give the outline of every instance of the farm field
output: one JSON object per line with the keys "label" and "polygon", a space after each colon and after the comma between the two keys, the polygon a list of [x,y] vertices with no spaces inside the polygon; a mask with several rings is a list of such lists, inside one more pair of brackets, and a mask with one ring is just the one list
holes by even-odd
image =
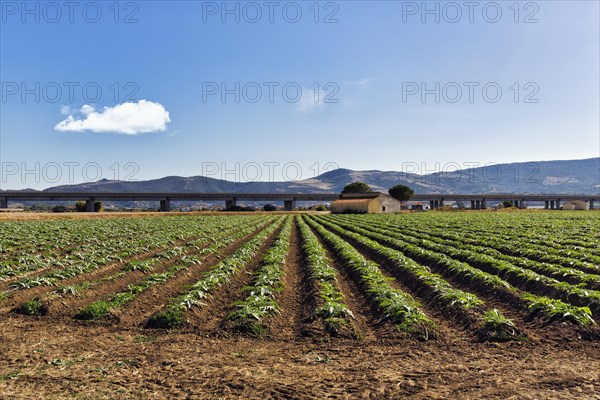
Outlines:
{"label": "farm field", "polygon": [[277,214],[235,215],[181,215],[120,218],[2,220],[0,226],[0,392],[3,398],[30,398],[42,389],[51,398],[75,398],[86,390],[86,398],[175,398],[396,398],[409,395],[424,398],[599,398],[600,382],[600,212],[548,212],[484,212],[381,215]]}

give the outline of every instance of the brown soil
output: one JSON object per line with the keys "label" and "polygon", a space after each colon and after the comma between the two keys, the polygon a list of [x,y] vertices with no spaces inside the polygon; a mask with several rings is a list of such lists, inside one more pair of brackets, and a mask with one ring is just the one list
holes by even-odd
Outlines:
{"label": "brown soil", "polygon": [[280,314],[272,318],[268,323],[269,336],[284,339],[294,339],[302,336],[304,331],[303,323],[309,318],[311,311],[310,302],[306,301],[303,294],[307,293],[305,283],[307,280],[302,264],[301,246],[297,224],[294,219],[290,241],[290,251],[284,267],[283,284],[284,290],[277,299],[278,303],[281,307]]}
{"label": "brown soil", "polygon": [[[122,261],[99,266],[99,267],[85,274],[66,279],[60,282],[60,286],[69,285],[76,285],[88,281],[93,282],[116,273],[124,266],[132,261],[148,260],[157,254],[176,246],[180,246],[192,241],[203,238],[205,234],[195,235],[195,236],[180,240],[168,246],[154,249],[149,252],[134,255],[122,260]],[[55,286],[38,286],[27,289],[19,290],[13,292],[10,298],[1,303],[3,307],[13,307],[25,301],[35,297],[41,296],[55,289]],[[123,289],[129,283],[141,278],[145,275],[138,270],[118,280],[124,282]],[[11,283],[3,282],[0,286],[0,290],[7,290]],[[49,267],[42,270],[35,271],[35,275],[41,275],[48,272]],[[117,286],[119,282],[111,282],[107,285],[115,285],[113,292],[121,290]],[[102,292],[102,288],[98,288],[98,291]]]}
{"label": "brown soil", "polygon": [[[532,316],[527,312],[527,303],[515,294],[490,288],[482,285],[458,279],[446,270],[433,264],[423,263],[435,273],[439,274],[453,286],[466,292],[474,293],[485,302],[487,309],[495,308],[501,311],[503,315],[512,320],[521,333],[526,335],[528,339],[533,341],[544,340],[575,340],[581,337],[589,337],[596,338],[600,336],[598,327],[592,329],[582,328],[569,323],[547,322]],[[400,280],[404,278],[399,271],[394,271],[394,267],[389,265],[380,257],[361,246],[355,241],[349,238],[349,242],[356,246],[364,255],[371,256],[381,262],[383,267],[389,271]],[[417,298],[429,304],[429,301],[423,292]],[[443,321],[444,310],[439,310],[433,314],[441,315]],[[465,320],[463,322],[468,323],[468,317],[455,315]]]}
{"label": "brown soil", "polygon": [[175,211],[171,212],[110,212],[88,213],[80,213],[76,212],[62,213],[30,212],[0,212],[0,221],[44,220],[84,219],[111,218],[131,218],[181,216],[185,215],[189,216],[200,215],[263,215],[284,215],[309,214],[328,214],[328,212],[307,211],[276,211],[272,212],[256,211],[232,212],[234,211],[206,211],[178,212]]}
{"label": "brown soil", "polygon": [[[469,336],[468,330],[475,330],[474,326],[469,326],[469,322],[475,322],[471,319],[466,319],[464,315],[452,315],[445,310],[439,308],[431,299],[434,295],[430,293],[416,292],[401,281],[410,281],[410,277],[387,263],[385,259],[372,252],[368,251],[353,240],[349,240],[362,255],[368,260],[378,263],[382,274],[390,279],[389,284],[394,288],[411,295],[422,302],[421,310],[436,324],[436,331],[431,334],[439,339],[453,340],[460,336]],[[375,305],[364,296],[365,291],[361,288],[357,278],[350,272],[341,267],[338,261],[334,259],[334,264],[339,272],[342,279],[341,285],[349,287],[343,293],[351,293],[348,301],[353,303],[360,302],[354,307],[362,308],[361,314],[366,315],[366,329],[379,328],[378,337],[398,335],[390,324],[380,320],[374,320],[370,313],[363,311],[370,308],[372,313],[376,315],[379,313]],[[363,318],[356,318],[359,323]],[[470,332],[470,336],[474,336],[474,332]],[[322,226],[335,233],[326,226]]]}
{"label": "brown soil", "polygon": [[482,344],[461,341],[452,343],[404,341],[381,343],[375,340],[315,342],[309,339],[281,340],[261,340],[245,338],[225,339],[204,338],[192,333],[157,334],[135,328],[85,326],[59,321],[49,326],[46,322],[13,315],[2,315],[0,319],[0,391],[2,399],[101,399],[178,398],[201,399],[397,399],[401,398],[422,399],[600,399],[600,342],[572,342]]}
{"label": "brown soil", "polygon": [[221,336],[227,336],[233,332],[223,325],[227,316],[233,309],[232,304],[236,301],[245,299],[246,294],[241,290],[246,286],[250,285],[255,274],[259,266],[264,253],[273,243],[281,231],[282,225],[280,224],[275,230],[262,244],[252,259],[242,270],[235,273],[227,283],[217,289],[203,307],[192,307],[188,313],[188,326],[192,327],[200,333]]}
{"label": "brown soil", "polygon": [[[61,316],[27,317],[1,310],[0,315],[0,399],[68,399],[72,398],[99,399],[181,398],[198,399],[478,399],[600,399],[600,340],[581,340],[573,326],[556,324],[542,325],[539,321],[526,319],[523,311],[484,289],[450,279],[456,286],[475,290],[490,307],[499,307],[520,326],[535,334],[529,342],[475,343],[469,329],[427,299],[427,293],[409,291],[406,283],[383,262],[382,271],[399,279],[391,285],[413,294],[424,305],[423,309],[441,328],[437,339],[422,342],[395,332],[389,323],[383,321],[354,276],[331,254],[332,264],[339,273],[339,285],[348,305],[358,318],[353,322],[360,338],[336,338],[312,326],[309,318],[317,301],[303,258],[297,228],[294,224],[291,240],[291,250],[284,268],[284,290],[278,298],[282,313],[268,321],[270,334],[262,339],[230,333],[222,323],[233,301],[241,298],[240,288],[250,282],[261,255],[278,232],[279,227],[257,253],[252,263],[217,291],[204,308],[189,314],[190,324],[185,330],[171,331],[141,329],[142,322],[163,307],[166,301],[197,280],[206,270],[241,246],[251,235],[233,243],[217,254],[209,255],[203,262],[146,291],[109,320],[99,323],[80,323]],[[109,294],[109,285],[102,288],[102,295]]]}
{"label": "brown soil", "polygon": [[195,283],[207,271],[214,265],[240,247],[253,236],[265,228],[262,227],[229,245],[222,251],[218,253],[210,255],[204,259],[202,264],[194,266],[182,271],[166,282],[153,286],[138,296],[129,304],[115,314],[115,316],[123,326],[139,326],[155,313],[160,311],[165,305],[167,300],[181,293],[184,288]]}
{"label": "brown soil", "polygon": [[335,257],[332,257],[332,253],[327,249],[331,266],[337,271],[337,280],[340,291],[344,296],[346,305],[352,312],[355,318],[351,322],[355,332],[361,337],[368,339],[382,338],[390,335],[394,336],[394,331],[392,326],[379,316],[377,309],[370,303],[368,298],[360,288],[358,283],[354,280],[351,273],[339,263]]}
{"label": "brown soil", "polygon": [[[44,303],[48,305],[48,315],[54,317],[70,315],[72,316],[76,311],[93,302],[100,299],[106,299],[117,293],[124,291],[130,284],[139,282],[149,275],[141,271],[131,271],[116,279],[100,283],[91,289],[79,294],[75,296],[60,297]],[[154,265],[150,274],[161,273],[177,263],[185,256],[196,255],[209,245],[205,245],[168,260],[163,261],[158,264]],[[208,256],[200,257],[204,265],[210,261]],[[195,270],[203,264],[191,266],[188,270]],[[203,236],[199,236],[186,241],[187,244]],[[221,253],[217,253],[217,258]],[[179,243],[182,245],[186,243]]]}

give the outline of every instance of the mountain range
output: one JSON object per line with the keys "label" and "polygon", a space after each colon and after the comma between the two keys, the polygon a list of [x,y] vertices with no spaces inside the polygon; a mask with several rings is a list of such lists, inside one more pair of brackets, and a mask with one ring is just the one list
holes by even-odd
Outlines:
{"label": "mountain range", "polygon": [[429,174],[418,174],[405,172],[372,170],[358,171],[347,169],[336,169],[310,179],[285,182],[235,182],[200,176],[187,177],[171,176],[146,181],[120,181],[103,179],[96,182],[51,187],[44,191],[79,192],[223,192],[258,193],[264,192],[277,193],[283,192],[298,193],[341,192],[346,184],[356,181],[361,181],[370,185],[373,190],[384,192],[396,184],[402,184],[412,187],[416,193],[527,193],[600,194],[600,158],[589,159],[529,162],[502,164],[445,172],[437,172]]}

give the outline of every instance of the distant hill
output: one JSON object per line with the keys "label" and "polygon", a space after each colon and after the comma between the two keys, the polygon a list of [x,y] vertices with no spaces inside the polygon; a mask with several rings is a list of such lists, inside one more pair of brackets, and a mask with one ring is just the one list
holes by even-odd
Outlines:
{"label": "distant hill", "polygon": [[354,181],[362,181],[370,185],[374,190],[385,192],[392,186],[398,184],[405,184],[412,187],[418,193],[551,193],[574,194],[600,194],[600,158],[578,160],[548,161],[502,164],[472,169],[422,175],[391,171],[380,171],[376,170],[358,171],[347,169],[338,169],[327,172],[312,179],[287,182],[258,182],[240,183],[199,176],[189,177],[171,176],[153,180],[129,182],[104,179],[96,182],[52,187],[45,191],[80,192],[238,192],[244,193],[259,192],[291,192],[296,193],[341,192],[344,186]]}

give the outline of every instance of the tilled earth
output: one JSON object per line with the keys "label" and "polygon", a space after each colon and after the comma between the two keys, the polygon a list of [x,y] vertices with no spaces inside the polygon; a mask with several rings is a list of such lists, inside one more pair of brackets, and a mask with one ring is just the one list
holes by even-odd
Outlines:
{"label": "tilled earth", "polygon": [[409,339],[376,340],[372,339],[354,340],[302,338],[290,339],[252,339],[240,336],[224,337],[206,336],[193,331],[168,332],[57,321],[51,325],[42,321],[15,315],[4,315],[0,321],[0,399],[61,399],[65,398],[98,399],[147,399],[158,398],[221,399],[237,398],[252,399],[393,399],[404,398],[427,399],[600,399],[600,343],[596,341],[551,341],[499,343],[474,343],[465,338],[443,341],[421,342]]}

